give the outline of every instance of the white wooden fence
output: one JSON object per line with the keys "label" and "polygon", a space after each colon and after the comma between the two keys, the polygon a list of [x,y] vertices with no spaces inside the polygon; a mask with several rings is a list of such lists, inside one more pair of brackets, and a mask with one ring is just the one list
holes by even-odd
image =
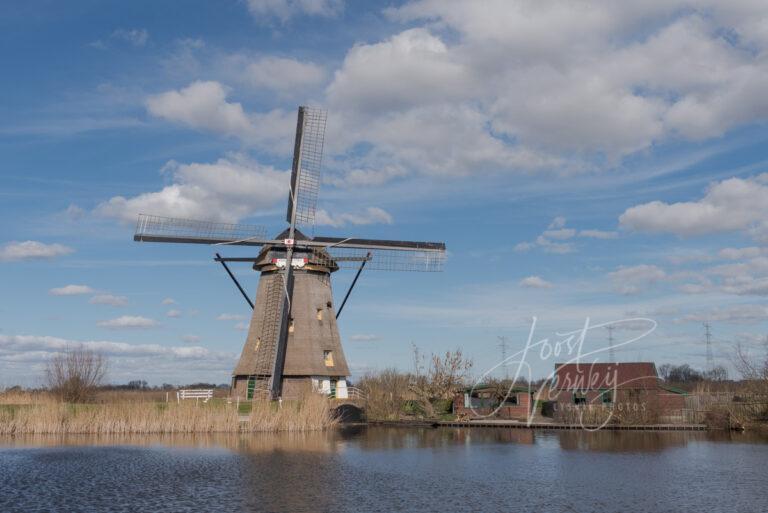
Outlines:
{"label": "white wooden fence", "polygon": [[213,389],[183,389],[178,391],[177,392],[177,403],[180,403],[181,400],[190,399],[195,399],[196,401],[203,398],[203,402],[206,403],[213,397]]}

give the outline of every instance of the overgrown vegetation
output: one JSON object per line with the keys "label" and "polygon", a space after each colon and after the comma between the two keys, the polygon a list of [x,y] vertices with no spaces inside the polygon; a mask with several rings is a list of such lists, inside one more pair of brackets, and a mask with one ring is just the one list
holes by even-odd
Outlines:
{"label": "overgrown vegetation", "polygon": [[82,348],[73,349],[69,348],[63,352],[52,357],[48,362],[45,373],[46,381],[51,392],[63,402],[79,403],[91,401],[96,389],[102,382],[107,370],[107,362],[103,356],[93,351]]}
{"label": "overgrown vegetation", "polygon": [[69,404],[56,401],[44,402],[17,408],[0,410],[0,434],[138,434],[161,433],[194,433],[319,430],[329,428],[335,424],[328,401],[318,396],[294,402],[284,402],[281,409],[268,404],[256,406],[246,422],[241,422],[239,414],[233,406],[224,403],[198,404],[187,402],[179,404],[171,403],[137,402],[102,404]]}
{"label": "overgrown vegetation", "polygon": [[314,393],[295,401],[283,401],[282,406],[267,402],[256,402],[246,420],[242,421],[235,405],[223,400],[213,400],[208,403],[188,401],[179,404],[175,402],[137,401],[135,397],[122,400],[116,396],[112,402],[83,404],[62,402],[54,395],[46,393],[12,392],[0,394],[0,435],[35,434],[125,434],[296,431],[322,430],[334,426],[337,422],[332,413],[330,400]]}
{"label": "overgrown vegetation", "polygon": [[40,434],[121,434],[298,431],[320,430],[333,427],[336,423],[330,399],[311,392],[294,401],[284,401],[280,404],[268,402],[255,402],[245,418],[239,410],[237,403],[226,400],[226,390],[218,390],[211,401],[183,401],[177,404],[175,394],[163,389],[150,389],[145,382],[135,381],[124,387],[100,387],[107,369],[107,361],[102,355],[83,349],[69,349],[51,359],[46,368],[45,376],[48,390],[26,391],[16,387],[0,393],[0,435]]}
{"label": "overgrown vegetation", "polygon": [[373,374],[368,374],[358,381],[357,385],[363,392],[366,399],[364,405],[367,417],[372,420],[395,420],[405,418],[437,418],[450,414],[453,397],[456,390],[462,387],[469,378],[469,374],[472,368],[472,361],[465,357],[460,350],[449,351],[442,355],[433,354],[427,359],[414,344],[413,348],[414,364],[414,373],[404,373],[392,368]]}

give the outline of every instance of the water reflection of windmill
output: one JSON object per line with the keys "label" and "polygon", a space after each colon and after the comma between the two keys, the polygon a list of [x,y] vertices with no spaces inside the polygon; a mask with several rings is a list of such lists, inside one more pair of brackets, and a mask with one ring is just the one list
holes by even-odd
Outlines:
{"label": "water reflection of windmill", "polygon": [[326,120],[325,111],[299,107],[287,213],[288,228],[269,240],[264,227],[140,215],[134,237],[135,241],[253,246],[261,247],[259,254],[251,258],[223,258],[217,252],[215,260],[222,263],[229,272],[226,262],[253,262],[253,268],[261,273],[254,305],[231,272],[230,275],[253,309],[248,335],[239,361],[233,373],[233,393],[248,398],[294,397],[310,386],[342,397],[346,396],[346,381],[349,371],[341,344],[332,297],[330,274],[342,268],[368,269],[418,271],[441,271],[445,256],[445,244],[438,242],[419,242],[327,237],[306,237],[296,226],[314,224]]}

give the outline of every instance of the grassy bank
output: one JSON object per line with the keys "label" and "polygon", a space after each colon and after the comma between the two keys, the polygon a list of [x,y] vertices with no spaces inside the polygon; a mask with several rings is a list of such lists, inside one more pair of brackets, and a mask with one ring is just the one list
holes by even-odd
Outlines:
{"label": "grassy bank", "polygon": [[255,403],[246,421],[242,422],[234,404],[228,404],[224,401],[212,401],[206,404],[189,401],[180,404],[148,401],[126,401],[116,397],[113,402],[90,404],[72,404],[59,402],[45,394],[28,394],[18,397],[0,397],[0,435],[43,434],[138,434],[183,433],[290,432],[323,430],[334,426],[338,422],[333,417],[329,400],[313,393],[295,402],[284,401],[282,407],[269,403]]}

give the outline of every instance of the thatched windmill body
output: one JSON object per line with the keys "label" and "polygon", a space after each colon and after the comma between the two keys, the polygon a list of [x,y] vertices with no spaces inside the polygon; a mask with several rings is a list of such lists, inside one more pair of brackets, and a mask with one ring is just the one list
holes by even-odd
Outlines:
{"label": "thatched windmill body", "polygon": [[[346,397],[346,379],[350,374],[343,350],[336,320],[363,268],[382,270],[440,271],[445,257],[445,244],[437,242],[420,242],[328,237],[306,237],[298,228],[299,224],[313,226],[320,180],[320,171],[326,118],[323,110],[299,107],[286,221],[289,227],[272,239],[266,237],[266,229],[257,226],[140,215],[134,237],[135,241],[253,246],[262,248],[256,257],[226,258],[216,253],[215,260],[221,263],[253,310],[247,338],[232,378],[233,393],[244,398],[293,398],[309,388],[342,397]],[[253,268],[261,273],[254,303],[230,271],[227,262],[253,262]],[[357,274],[338,311],[334,307],[330,275],[341,268],[357,268]]]}

